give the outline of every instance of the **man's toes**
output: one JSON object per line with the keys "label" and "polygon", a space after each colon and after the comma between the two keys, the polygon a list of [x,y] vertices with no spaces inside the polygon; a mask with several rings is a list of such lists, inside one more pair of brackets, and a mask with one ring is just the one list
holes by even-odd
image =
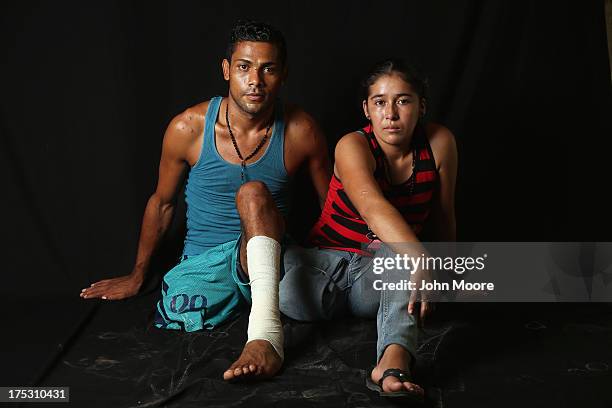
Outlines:
{"label": "man's toes", "polygon": [[243,374],[242,368],[240,367],[238,367],[233,370],[234,377],[235,376],[237,377]]}
{"label": "man's toes", "polygon": [[249,368],[250,372],[254,373],[258,371],[256,366],[252,364],[248,366],[250,367]]}
{"label": "man's toes", "polygon": [[249,374],[250,372],[249,366],[246,366],[246,365],[242,367],[242,373],[245,375]]}
{"label": "man's toes", "polygon": [[230,380],[234,378],[234,373],[232,369],[229,369],[225,371],[223,375],[224,380]]}

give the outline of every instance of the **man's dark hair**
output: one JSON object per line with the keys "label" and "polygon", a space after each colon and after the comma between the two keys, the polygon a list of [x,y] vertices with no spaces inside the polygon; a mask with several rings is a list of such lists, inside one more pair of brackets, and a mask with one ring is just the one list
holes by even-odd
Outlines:
{"label": "man's dark hair", "polygon": [[427,97],[427,80],[419,71],[416,67],[409,65],[403,60],[395,58],[390,58],[376,63],[369,71],[362,81],[363,98],[367,99],[369,92],[369,87],[375,83],[381,76],[393,74],[399,74],[408,83],[421,99]]}
{"label": "man's dark hair", "polygon": [[264,42],[272,43],[277,47],[281,64],[285,66],[287,58],[287,53],[285,39],[281,32],[272,26],[266,23],[252,20],[238,20],[233,28],[231,32],[230,38],[226,52],[227,59],[231,62],[231,57],[235,49],[236,44],[243,41]]}

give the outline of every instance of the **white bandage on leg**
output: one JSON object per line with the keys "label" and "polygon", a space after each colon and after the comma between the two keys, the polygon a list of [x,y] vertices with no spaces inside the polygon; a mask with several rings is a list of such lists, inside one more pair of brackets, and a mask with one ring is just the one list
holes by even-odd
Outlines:
{"label": "white bandage on leg", "polygon": [[268,340],[283,361],[284,358],[283,345],[283,333],[279,309],[279,282],[281,246],[276,240],[265,236],[254,236],[247,242],[247,255],[248,273],[250,280],[252,303],[247,334],[248,338],[247,342],[258,339]]}

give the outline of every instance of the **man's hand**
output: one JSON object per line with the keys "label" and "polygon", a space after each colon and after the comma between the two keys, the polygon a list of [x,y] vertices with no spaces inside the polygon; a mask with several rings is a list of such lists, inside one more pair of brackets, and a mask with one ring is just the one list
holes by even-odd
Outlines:
{"label": "man's hand", "polygon": [[137,294],[142,284],[143,278],[137,275],[130,274],[121,277],[103,280],[92,284],[90,287],[82,290],[80,296],[85,299],[99,298],[107,300],[118,300],[130,297]]}

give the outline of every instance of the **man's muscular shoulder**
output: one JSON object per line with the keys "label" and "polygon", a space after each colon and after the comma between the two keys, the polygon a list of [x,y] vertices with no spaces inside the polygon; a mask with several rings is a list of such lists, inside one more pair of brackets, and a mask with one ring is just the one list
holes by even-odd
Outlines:
{"label": "man's muscular shoulder", "polygon": [[177,157],[188,162],[193,165],[197,159],[201,144],[201,136],[205,123],[205,116],[209,101],[206,101],[188,108],[174,117],[169,124],[164,137],[164,148],[173,151]]}
{"label": "man's muscular shoulder", "polygon": [[285,118],[286,123],[285,127],[286,143],[290,144],[291,150],[310,151],[316,148],[320,144],[323,137],[322,133],[317,123],[313,117],[298,106],[291,104],[287,104]]}
{"label": "man's muscular shoulder", "polygon": [[321,132],[317,123],[312,116],[297,105],[287,104],[286,106],[285,123],[285,133],[292,143],[303,144],[314,143],[317,138],[321,136]]}
{"label": "man's muscular shoulder", "polygon": [[285,163],[288,173],[293,174],[304,162],[309,161],[316,157],[326,157],[326,151],[327,147],[325,139],[318,125],[312,116],[297,106],[288,104],[285,108]]}
{"label": "man's muscular shoulder", "polygon": [[206,101],[189,108],[177,115],[171,120],[167,130],[166,136],[169,136],[177,142],[182,143],[187,142],[197,137],[197,135],[204,129],[204,120],[209,101]]}

